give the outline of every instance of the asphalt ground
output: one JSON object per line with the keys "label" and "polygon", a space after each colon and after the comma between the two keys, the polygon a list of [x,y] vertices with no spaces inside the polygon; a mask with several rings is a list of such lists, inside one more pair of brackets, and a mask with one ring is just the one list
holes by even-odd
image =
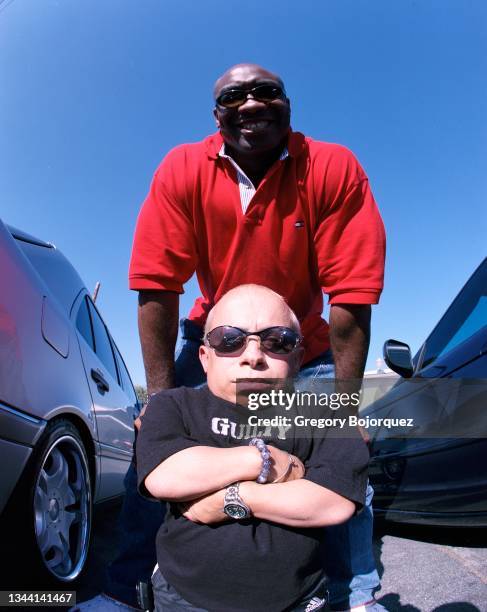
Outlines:
{"label": "asphalt ground", "polygon": [[[487,529],[482,530],[422,527],[378,523],[375,530],[374,545],[378,569],[381,576],[382,588],[376,595],[378,600],[391,612],[487,612]],[[87,569],[75,587],[78,603],[90,598],[102,591],[104,569],[109,561],[115,557],[118,535],[117,521],[119,506],[113,505],[96,512],[95,517],[92,549]],[[2,578],[2,590],[13,588],[40,588],[31,577],[5,565]],[[59,611],[64,608],[52,608]]]}
{"label": "asphalt ground", "polygon": [[482,530],[423,527],[401,525],[379,524],[375,530],[374,545],[378,570],[381,576],[382,587],[376,597],[390,612],[487,612],[487,530]]}

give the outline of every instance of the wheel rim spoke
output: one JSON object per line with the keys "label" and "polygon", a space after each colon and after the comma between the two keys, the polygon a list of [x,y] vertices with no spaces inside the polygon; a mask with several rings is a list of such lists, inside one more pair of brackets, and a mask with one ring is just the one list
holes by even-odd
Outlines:
{"label": "wheel rim spoke", "polygon": [[68,482],[69,471],[66,459],[59,449],[55,448],[51,453],[50,468],[47,474],[47,484],[50,489],[55,488],[60,489],[64,484]]}
{"label": "wheel rim spoke", "polygon": [[50,479],[45,469],[42,469],[39,475],[38,484],[35,494],[39,496],[39,500],[40,502],[43,496],[46,501],[48,503],[49,488],[49,483]]}
{"label": "wheel rim spoke", "polygon": [[54,533],[54,531],[50,540],[49,545],[44,555],[46,563],[52,570],[56,570],[57,573],[63,573],[70,570],[72,566],[72,561],[70,555],[68,540],[64,538],[62,533]]}
{"label": "wheel rim spoke", "polygon": [[[40,528],[37,531],[37,536],[38,544],[41,554],[45,557],[51,545],[49,539],[50,541],[50,534],[48,529],[44,522],[40,524]],[[37,529],[37,522],[36,527]]]}
{"label": "wheel rim spoke", "polygon": [[35,504],[36,508],[41,512],[45,512],[48,510],[49,502],[49,497],[44,489],[38,486],[35,492]]}
{"label": "wheel rim spoke", "polygon": [[78,455],[74,455],[73,459],[76,466],[74,477],[71,480],[71,484],[72,490],[76,493],[78,498],[80,492],[81,493],[84,489],[85,483],[85,476],[81,461]]}
{"label": "wheel rim spoke", "polygon": [[64,519],[62,527],[62,533],[64,537],[68,540],[69,538],[69,532],[72,525],[77,523],[75,521],[77,512],[74,512],[66,511],[64,514]]}

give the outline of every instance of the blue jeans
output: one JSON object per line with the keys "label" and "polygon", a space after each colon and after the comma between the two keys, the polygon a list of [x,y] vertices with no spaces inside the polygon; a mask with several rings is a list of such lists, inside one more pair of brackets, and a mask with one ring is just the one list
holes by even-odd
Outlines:
{"label": "blue jeans", "polygon": [[[372,486],[368,484],[366,494],[366,503],[362,512],[343,524],[326,528],[325,533],[325,548],[326,556],[324,562],[325,571],[329,579],[328,587],[329,603],[338,609],[344,609],[365,603],[373,599],[374,593],[380,586],[380,582],[373,553],[372,541],[373,531],[373,517],[372,500],[374,492]],[[332,353],[329,351],[303,366],[298,375],[296,382],[298,389],[300,380],[304,381],[316,378],[334,378],[334,367]]]}
{"label": "blue jeans", "polygon": [[[329,578],[328,590],[330,603],[336,607],[347,608],[367,602],[373,598],[373,593],[380,585],[372,548],[373,513],[371,505],[373,490],[369,484],[367,492],[366,506],[360,514],[351,518],[347,523],[326,529],[326,551],[325,570]],[[131,464],[125,480],[126,493],[119,520],[121,532],[124,536],[118,557],[109,567],[106,593],[133,606],[137,606],[135,586],[139,580],[148,581],[156,564],[155,537],[165,515],[165,504],[149,501],[138,495],[135,466]],[[205,383],[206,378],[198,357],[198,350],[201,343],[202,330],[187,319],[181,323],[183,342],[176,358],[176,385],[197,387]],[[297,387],[300,380],[335,376],[331,350],[304,365],[297,378]],[[132,534],[129,539],[125,534]]]}
{"label": "blue jeans", "polygon": [[136,584],[140,581],[148,581],[156,562],[155,547],[155,539],[157,532],[165,517],[166,505],[159,502],[153,502],[139,495],[137,489],[137,478],[135,466],[132,462],[125,477],[125,495],[121,511],[118,519],[119,533],[119,548],[117,557],[107,568],[106,579],[104,591],[116,599],[134,607],[138,607],[136,592]]}
{"label": "blue jeans", "polygon": [[[156,562],[155,540],[157,532],[165,517],[166,507],[165,503],[151,501],[138,494],[136,468],[133,460],[124,479],[125,495],[118,521],[120,534],[118,556],[107,568],[105,587],[105,593],[133,607],[138,607],[136,591],[136,584],[140,581],[149,582]],[[202,333],[201,329],[186,319],[180,322],[183,343],[176,357],[175,370],[176,386],[197,387],[206,382],[206,376],[199,361],[198,354]]]}

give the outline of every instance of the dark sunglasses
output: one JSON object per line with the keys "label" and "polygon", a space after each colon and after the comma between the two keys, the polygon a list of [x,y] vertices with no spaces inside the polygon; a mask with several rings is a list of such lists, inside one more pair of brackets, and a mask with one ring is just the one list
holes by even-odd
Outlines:
{"label": "dark sunglasses", "polygon": [[258,336],[263,350],[276,354],[287,354],[291,352],[299,345],[302,340],[301,336],[295,331],[287,327],[279,326],[272,327],[256,332],[247,332],[233,326],[223,325],[215,328],[206,334],[206,339],[210,347],[221,353],[228,354],[236,352],[242,349],[246,344],[248,336]]}
{"label": "dark sunglasses", "polygon": [[235,108],[241,105],[246,101],[249,94],[252,94],[252,98],[258,101],[268,103],[280,98],[283,98],[285,94],[283,89],[279,86],[267,84],[261,84],[249,89],[243,89],[239,88],[228,90],[226,91],[216,98],[216,103],[220,106],[227,108]]}

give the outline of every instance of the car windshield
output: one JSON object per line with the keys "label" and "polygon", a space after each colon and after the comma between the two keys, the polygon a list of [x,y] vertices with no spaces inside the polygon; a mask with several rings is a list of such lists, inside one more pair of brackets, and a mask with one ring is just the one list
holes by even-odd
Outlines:
{"label": "car windshield", "polygon": [[432,363],[437,358],[444,355],[475,334],[483,330],[487,334],[487,258],[480,266],[456,298],[429,337],[426,341],[420,366],[424,368]]}

